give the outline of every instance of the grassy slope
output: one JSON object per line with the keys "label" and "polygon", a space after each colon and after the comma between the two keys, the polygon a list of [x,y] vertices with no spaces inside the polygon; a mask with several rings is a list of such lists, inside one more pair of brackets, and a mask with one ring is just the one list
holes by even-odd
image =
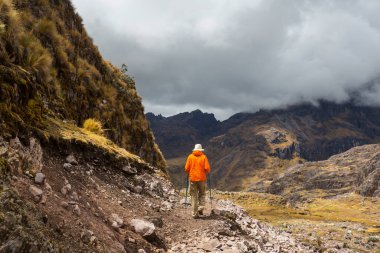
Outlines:
{"label": "grassy slope", "polygon": [[75,12],[69,0],[56,1],[40,0],[0,0],[0,117],[1,136],[8,138],[16,135],[26,137],[32,132],[37,133],[44,130],[48,125],[48,118],[64,119],[73,121],[77,126],[81,126],[86,118],[95,118],[103,123],[107,137],[120,146],[141,157],[148,162],[159,167],[164,168],[164,160],[155,142],[144,115],[144,109],[141,103],[141,99],[136,91],[134,80],[104,60],[83,27],[81,18]]}
{"label": "grassy slope", "polygon": [[232,200],[239,205],[245,208],[250,215],[258,219],[272,224],[280,228],[288,231],[292,231],[295,236],[299,237],[306,242],[314,244],[323,248],[321,244],[326,242],[329,238],[338,241],[345,242],[350,248],[358,250],[360,252],[369,252],[361,248],[349,240],[342,239],[346,236],[347,231],[351,229],[353,238],[357,237],[366,242],[370,236],[380,235],[380,199],[376,198],[368,198],[355,194],[350,194],[337,197],[333,199],[328,199],[316,198],[296,207],[292,207],[286,204],[281,196],[268,194],[254,193],[240,193],[224,194],[222,193],[217,196],[222,199],[227,198]]}

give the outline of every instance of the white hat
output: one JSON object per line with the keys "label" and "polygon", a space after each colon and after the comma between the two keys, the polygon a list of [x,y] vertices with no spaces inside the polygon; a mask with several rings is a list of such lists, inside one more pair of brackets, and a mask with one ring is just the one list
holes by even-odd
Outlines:
{"label": "white hat", "polygon": [[195,144],[195,146],[193,150],[194,151],[204,151],[204,149],[203,149],[201,144]]}

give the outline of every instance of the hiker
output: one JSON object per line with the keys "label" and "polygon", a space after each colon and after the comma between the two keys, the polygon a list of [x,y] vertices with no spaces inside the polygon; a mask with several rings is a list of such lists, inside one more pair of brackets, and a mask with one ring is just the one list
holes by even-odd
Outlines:
{"label": "hiker", "polygon": [[190,183],[190,194],[192,197],[192,217],[197,218],[201,215],[203,215],[203,210],[205,205],[206,183],[206,178],[207,180],[206,174],[210,172],[210,166],[207,158],[205,154],[203,154],[204,149],[203,149],[201,144],[196,144],[193,150],[192,154],[189,155],[185,166],[185,171],[188,175]]}

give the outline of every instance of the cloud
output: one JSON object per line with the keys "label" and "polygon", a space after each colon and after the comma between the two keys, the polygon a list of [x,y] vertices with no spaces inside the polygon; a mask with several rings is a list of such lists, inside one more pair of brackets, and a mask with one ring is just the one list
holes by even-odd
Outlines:
{"label": "cloud", "polygon": [[104,55],[116,65],[127,64],[130,73],[135,79],[147,111],[169,115],[184,110],[200,109],[215,112],[219,118],[225,118],[236,112],[281,107],[301,102],[314,102],[323,99],[339,102],[347,101],[354,93],[363,103],[380,105],[380,96],[376,96],[380,90],[380,67],[380,21],[377,16],[380,11],[380,2],[376,0],[319,1],[303,0],[264,0],[260,1],[206,0],[182,1],[173,0],[149,1],[114,0],[110,2],[103,0],[74,0],[74,4],[84,19],[85,26]]}

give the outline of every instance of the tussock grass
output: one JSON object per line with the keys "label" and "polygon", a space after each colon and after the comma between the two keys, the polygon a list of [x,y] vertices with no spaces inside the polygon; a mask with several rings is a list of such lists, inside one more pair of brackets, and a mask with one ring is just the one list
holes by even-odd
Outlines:
{"label": "tussock grass", "polygon": [[83,128],[88,131],[96,134],[101,135],[104,133],[103,127],[101,122],[95,119],[91,118],[84,121]]}

